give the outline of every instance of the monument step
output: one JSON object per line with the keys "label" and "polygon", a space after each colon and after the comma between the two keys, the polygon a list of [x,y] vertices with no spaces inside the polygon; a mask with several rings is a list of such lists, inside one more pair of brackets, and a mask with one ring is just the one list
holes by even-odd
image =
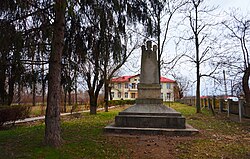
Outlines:
{"label": "monument step", "polygon": [[181,116],[181,114],[177,112],[162,113],[146,113],[132,112],[119,112],[119,115],[142,115],[157,116]]}
{"label": "monument step", "polygon": [[133,114],[137,113],[148,114],[171,114],[177,116],[181,116],[181,113],[178,112],[173,109],[162,104],[136,104],[128,108],[121,112],[119,113],[124,114]]}
{"label": "monument step", "polygon": [[108,133],[121,134],[127,134],[134,135],[138,134],[153,135],[157,135],[174,136],[188,136],[198,134],[199,131],[191,126],[187,124],[186,123],[185,129],[176,129],[158,128],[144,128],[126,127],[117,127],[113,122],[112,124],[107,126],[104,128],[104,132]]}
{"label": "monument step", "polygon": [[128,127],[147,128],[168,128],[181,129],[185,129],[185,118],[180,116],[159,116],[141,115],[119,115],[115,117],[115,126],[120,127]]}

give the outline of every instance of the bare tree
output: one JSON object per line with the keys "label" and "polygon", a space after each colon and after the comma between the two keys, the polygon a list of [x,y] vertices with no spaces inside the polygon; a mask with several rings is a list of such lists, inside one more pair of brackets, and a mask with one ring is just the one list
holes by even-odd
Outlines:
{"label": "bare tree", "polygon": [[[192,32],[191,36],[189,35],[190,36],[186,38],[184,37],[183,39],[194,42],[193,43],[195,48],[194,49],[195,54],[194,55],[189,53],[189,54],[184,55],[190,60],[188,61],[195,63],[196,71],[196,112],[199,113],[201,112],[200,101],[200,93],[201,77],[206,76],[206,77],[210,77],[215,73],[219,66],[220,62],[212,62],[210,63],[213,68],[210,72],[206,71],[206,73],[202,74],[201,71],[201,65],[206,63],[206,64],[214,58],[220,57],[219,56],[219,52],[213,52],[213,45],[216,41],[216,36],[215,38],[211,38],[212,31],[211,31],[213,26],[216,26],[216,23],[214,23],[210,14],[212,12],[217,8],[213,8],[215,7],[209,8],[204,5],[205,0],[190,0],[191,4],[187,7],[189,7],[186,11],[187,14],[188,12],[187,18]],[[207,22],[208,18],[210,18],[209,21],[208,20]]]}
{"label": "bare tree", "polygon": [[240,56],[236,57],[238,65],[235,63],[230,63],[230,66],[239,71],[235,71],[243,73],[242,80],[242,86],[245,97],[246,102],[247,104],[246,113],[249,117],[250,115],[250,90],[249,86],[250,66],[250,62],[249,55],[250,57],[249,48],[250,45],[248,44],[250,37],[250,17],[248,16],[241,16],[237,15],[234,11],[234,13],[230,14],[230,19],[222,23],[230,32],[228,37],[232,42],[237,44],[234,49],[238,49],[233,53]]}
{"label": "bare tree", "polygon": [[150,36],[156,38],[156,40],[154,41],[157,45],[158,46],[157,53],[159,76],[161,76],[161,68],[163,64],[168,65],[169,63],[173,63],[178,57],[174,58],[169,61],[168,62],[163,60],[164,50],[165,46],[170,38],[168,38],[170,27],[171,24],[174,16],[178,11],[179,10],[188,3],[188,0],[167,0],[169,1],[163,0],[156,1],[152,0],[149,0],[147,9],[149,13],[148,22],[146,25],[146,33],[142,33],[138,32],[138,28],[136,31],[134,30],[135,33],[145,38],[145,40],[148,40]]}
{"label": "bare tree", "polygon": [[[126,55],[120,60],[116,62],[113,60],[109,58],[105,58],[103,69],[102,69],[104,77],[104,96],[105,108],[105,112],[108,112],[108,100],[109,92],[110,90],[109,85],[111,81],[111,78],[113,78],[115,73],[121,68],[133,52],[133,51],[141,46],[139,43],[138,39],[130,51],[127,51],[127,40],[125,40],[126,45],[124,45],[124,49],[123,51],[127,52],[123,55]],[[107,55],[106,57],[108,57]]]}
{"label": "bare tree", "polygon": [[173,72],[173,73],[170,74],[174,77],[175,81],[176,79],[176,84],[177,84],[176,88],[175,88],[177,92],[175,92],[179,95],[178,96],[180,99],[184,97],[185,92],[187,92],[187,91],[190,86],[190,80],[187,80],[189,79],[183,76],[183,75],[178,72],[178,73]]}

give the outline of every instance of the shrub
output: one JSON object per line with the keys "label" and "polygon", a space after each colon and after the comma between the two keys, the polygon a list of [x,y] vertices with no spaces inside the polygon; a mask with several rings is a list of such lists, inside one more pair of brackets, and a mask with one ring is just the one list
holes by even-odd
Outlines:
{"label": "shrub", "polygon": [[30,110],[30,106],[17,105],[13,105],[11,106],[0,106],[0,126],[7,122],[11,122],[12,121],[14,126],[15,122],[16,121],[20,119],[24,119],[29,116]]}

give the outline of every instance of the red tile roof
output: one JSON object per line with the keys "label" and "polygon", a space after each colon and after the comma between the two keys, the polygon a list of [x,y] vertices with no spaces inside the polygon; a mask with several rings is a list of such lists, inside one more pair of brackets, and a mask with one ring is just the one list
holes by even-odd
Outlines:
{"label": "red tile roof", "polygon": [[163,83],[175,83],[175,81],[168,78],[163,77],[162,76],[160,80],[162,84]]}
{"label": "red tile roof", "polygon": [[112,78],[111,81],[114,82],[129,82],[129,79],[132,77],[130,76],[120,76],[122,77]]}
{"label": "red tile roof", "polygon": [[[111,82],[115,83],[119,82],[123,83],[121,82],[129,82],[130,78],[132,78],[140,75],[138,74],[139,75],[129,76],[123,76],[115,78],[112,78]],[[168,78],[162,77],[161,78],[161,82],[164,83],[175,83],[175,81]]]}

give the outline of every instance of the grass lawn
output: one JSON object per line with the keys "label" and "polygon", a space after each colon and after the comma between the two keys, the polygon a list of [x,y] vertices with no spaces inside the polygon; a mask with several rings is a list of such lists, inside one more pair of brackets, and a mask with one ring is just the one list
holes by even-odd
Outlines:
{"label": "grass lawn", "polygon": [[[63,117],[62,120],[62,136],[64,143],[62,147],[58,149],[56,149],[44,146],[43,142],[44,132],[44,122],[29,123],[9,128],[1,128],[0,133],[0,158],[49,158],[53,159],[60,158],[87,158],[100,159],[104,158],[113,159],[122,157],[125,158],[132,158],[128,156],[130,152],[127,147],[126,141],[117,143],[112,141],[117,138],[110,139],[108,136],[103,135],[103,127],[112,122],[119,111],[123,110],[126,107],[119,107],[121,108],[114,109],[107,113],[99,111],[97,115],[90,115],[85,113],[78,115]],[[250,158],[250,123],[241,123],[233,122],[227,119],[224,114],[220,115],[212,116],[209,111],[203,110],[203,114],[195,114],[195,107],[188,106],[181,104],[175,103],[170,105],[170,106],[183,114],[186,118],[188,123],[200,130],[200,133],[190,139],[176,143],[173,151],[179,150],[175,158],[246,158]]]}
{"label": "grass lawn", "polygon": [[84,113],[80,115],[70,116],[62,118],[62,138],[64,139],[64,143],[62,147],[58,149],[53,149],[53,148],[44,146],[43,142],[44,132],[44,123],[40,122],[34,125],[34,124],[29,125],[27,124],[10,128],[10,129],[0,131],[0,158],[6,159],[7,158],[49,158],[53,159],[60,158],[113,158],[119,158],[119,154],[123,153],[124,149],[122,146],[118,147],[112,144],[112,142],[108,142],[105,136],[103,136],[102,131],[103,127],[105,126],[113,120],[115,115],[124,108],[123,107],[113,110],[107,113],[102,112],[95,115],[89,115],[89,113]]}
{"label": "grass lawn", "polygon": [[241,123],[233,121],[227,118],[226,113],[220,114],[216,114],[214,117],[211,112],[206,109],[202,109],[202,114],[196,114],[194,107],[189,106],[182,104],[176,103],[171,107],[180,112],[186,117],[188,123],[194,127],[200,130],[200,133],[193,140],[182,143],[176,147],[180,148],[180,153],[177,158],[198,158],[196,159],[205,158],[219,158],[217,159],[225,158],[250,159],[250,120]]}

